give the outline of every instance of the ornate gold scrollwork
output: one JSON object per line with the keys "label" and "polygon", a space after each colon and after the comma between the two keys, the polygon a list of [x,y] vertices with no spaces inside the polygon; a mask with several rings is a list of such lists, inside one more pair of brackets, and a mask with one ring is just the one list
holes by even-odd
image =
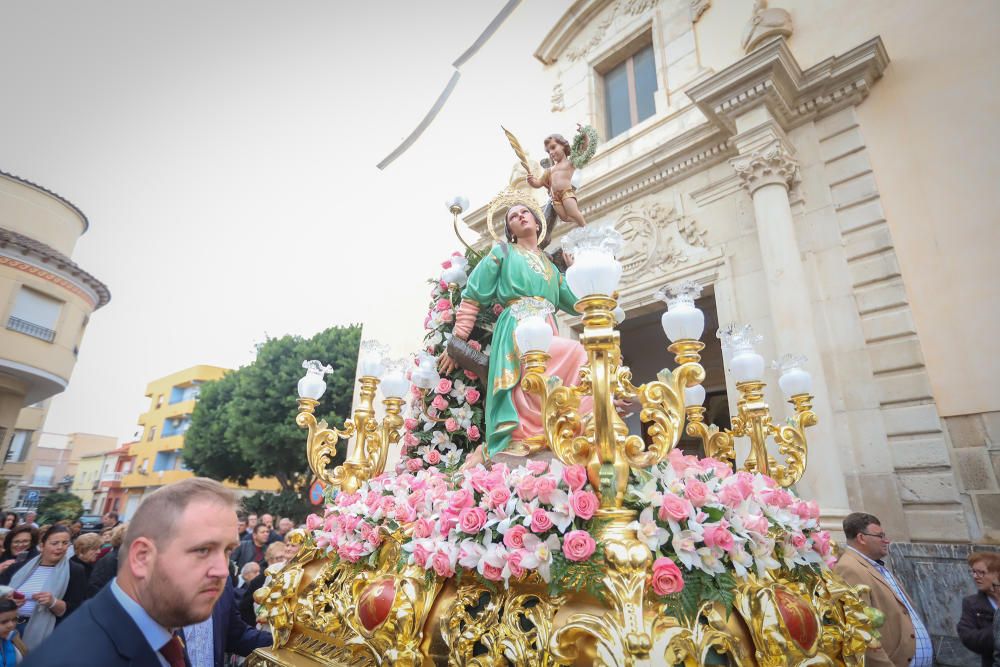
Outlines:
{"label": "ornate gold scrollwork", "polygon": [[[328,426],[324,419],[317,422],[314,411],[319,401],[305,398],[298,399],[299,411],[296,417],[296,424],[307,429],[307,458],[311,469],[316,477],[332,487],[349,493],[356,491],[366,480],[383,473],[390,445],[397,444],[401,436],[403,399],[389,397],[383,401],[386,412],[381,424],[375,419],[374,402],[379,380],[373,377],[363,376],[360,380],[359,405],[354,411],[354,417],[345,421],[343,430]],[[357,435],[357,440],[349,458],[331,472],[328,467],[336,455],[338,441]]]}

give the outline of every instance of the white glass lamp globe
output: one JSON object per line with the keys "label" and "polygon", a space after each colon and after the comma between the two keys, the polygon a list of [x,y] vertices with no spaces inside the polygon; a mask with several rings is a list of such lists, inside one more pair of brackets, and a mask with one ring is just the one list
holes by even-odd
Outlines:
{"label": "white glass lamp globe", "polygon": [[410,379],[414,386],[424,390],[435,388],[440,381],[440,377],[437,371],[436,366],[437,361],[435,357],[426,352],[420,352],[417,359],[418,366],[410,373]]}
{"label": "white glass lamp globe", "polygon": [[812,390],[812,377],[803,367],[807,360],[803,355],[785,355],[779,360],[773,363],[773,367],[780,371],[779,385],[786,398],[810,394]]}
{"label": "white glass lamp globe", "polygon": [[468,210],[469,202],[467,198],[460,195],[456,195],[448,200],[446,203],[446,208],[450,211],[457,208],[457,213],[460,214],[466,210]]}
{"label": "white glass lamp globe", "polygon": [[620,306],[616,306],[612,313],[617,325],[621,325],[627,318],[627,314],[625,310]]}
{"label": "white glass lamp globe", "polygon": [[362,376],[373,377],[380,377],[384,370],[383,360],[388,352],[388,347],[374,340],[368,340],[361,343],[361,352],[359,362],[359,371]]}
{"label": "white glass lamp globe", "polygon": [[737,383],[743,382],[760,381],[763,376],[765,365],[765,361],[763,357],[752,349],[739,351],[734,354],[730,362],[730,369]]}
{"label": "white glass lamp globe", "polygon": [[665,334],[672,343],[680,340],[699,340],[704,332],[704,313],[695,306],[695,301],[701,292],[701,286],[693,281],[685,281],[668,285],[661,291],[657,292],[656,296],[667,303],[668,309],[661,317],[661,324]]}
{"label": "white glass lamp globe", "polygon": [[409,390],[410,382],[405,375],[405,370],[408,366],[407,360],[393,360],[386,363],[386,367],[381,377],[381,381],[380,388],[385,398],[403,398]]}
{"label": "white glass lamp globe", "polygon": [[514,334],[516,343],[521,354],[529,352],[548,352],[553,339],[553,330],[548,318],[554,309],[549,302],[539,299],[523,299],[511,306],[512,313],[518,321]]}
{"label": "white glass lamp globe", "polygon": [[306,369],[306,374],[298,381],[297,386],[299,397],[305,399],[320,400],[325,392],[327,386],[324,380],[325,374],[333,371],[332,367],[324,365],[319,360],[311,360],[302,362],[302,367]]}
{"label": "white glass lamp globe", "polygon": [[573,256],[573,263],[566,272],[567,282],[577,298],[595,295],[611,295],[617,287],[622,274],[622,267],[615,256],[625,242],[623,236],[611,226],[589,226],[574,230],[565,237],[563,244],[564,250]]}
{"label": "white glass lamp globe", "polygon": [[454,284],[460,287],[464,287],[468,278],[465,270],[453,263],[452,266],[444,270],[441,274],[441,280],[449,285]]}
{"label": "white glass lamp globe", "polygon": [[686,387],[684,390],[684,396],[685,406],[700,406],[704,404],[706,392],[702,384],[691,387]]}

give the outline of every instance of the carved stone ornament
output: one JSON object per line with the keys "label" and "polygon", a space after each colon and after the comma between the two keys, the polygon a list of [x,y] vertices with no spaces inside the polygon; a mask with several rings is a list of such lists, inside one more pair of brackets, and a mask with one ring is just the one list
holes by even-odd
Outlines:
{"label": "carved stone ornament", "polygon": [[632,276],[668,272],[706,252],[706,231],[695,221],[682,215],[673,207],[657,202],[649,202],[637,208],[630,204],[625,207],[614,227],[625,237],[625,243],[619,255],[623,268],[623,276],[626,281]]}
{"label": "carved stone ornament", "polygon": [[775,141],[747,155],[732,159],[730,163],[744,186],[751,195],[759,188],[771,184],[781,184],[790,190],[798,181],[798,164],[779,141]]}
{"label": "carved stone ornament", "polygon": [[561,83],[557,83],[553,88],[551,99],[551,112],[556,113],[561,112],[565,110],[565,103],[563,87]]}
{"label": "carved stone ornament", "polygon": [[630,17],[639,16],[656,6],[660,0],[618,0],[611,8],[605,17],[598,22],[592,29],[588,30],[582,38],[580,44],[566,51],[564,56],[569,60],[574,62],[586,56],[598,45],[602,42],[609,29],[614,23],[616,18],[622,15]]}
{"label": "carved stone ornament", "polygon": [[755,0],[753,13],[744,31],[741,44],[745,52],[749,53],[762,43],[776,37],[787,37],[791,36],[793,29],[791,17],[787,10],[780,8],[767,8],[767,0]]}
{"label": "carved stone ornament", "polygon": [[691,22],[696,24],[704,12],[706,11],[711,7],[711,0],[690,0]]}

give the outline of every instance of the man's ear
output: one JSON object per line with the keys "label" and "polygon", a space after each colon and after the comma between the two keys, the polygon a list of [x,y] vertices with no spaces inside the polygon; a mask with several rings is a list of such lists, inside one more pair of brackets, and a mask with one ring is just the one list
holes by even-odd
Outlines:
{"label": "man's ear", "polygon": [[155,542],[147,537],[137,537],[131,544],[127,556],[128,564],[133,576],[137,579],[147,579],[150,577],[155,564],[157,552]]}

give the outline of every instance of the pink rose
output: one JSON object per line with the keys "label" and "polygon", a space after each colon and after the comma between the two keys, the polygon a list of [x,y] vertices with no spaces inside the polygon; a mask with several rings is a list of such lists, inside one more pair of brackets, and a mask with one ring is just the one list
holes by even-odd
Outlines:
{"label": "pink rose", "polygon": [[724,520],[717,523],[704,526],[703,540],[708,547],[718,547],[726,551],[730,551],[734,545],[733,536]]}
{"label": "pink rose", "polygon": [[677,521],[681,521],[690,517],[691,505],[688,501],[670,493],[663,496],[662,504],[658,512],[660,520],[665,521],[672,520]]}
{"label": "pink rose", "polygon": [[494,508],[501,507],[507,503],[511,496],[510,491],[504,486],[497,486],[489,491],[488,497],[489,505]]}
{"label": "pink rose", "polygon": [[448,310],[452,307],[450,301],[446,298],[440,298],[435,305],[435,310],[439,312],[443,312]]}
{"label": "pink rose", "polygon": [[[448,290],[448,286],[447,282],[443,280],[439,280],[438,286],[441,291],[446,291]],[[432,293],[433,297],[434,293]]]}
{"label": "pink rose", "polygon": [[449,260],[445,260],[445,261],[441,263],[442,268],[445,269],[451,268],[452,264],[453,263]]}
{"label": "pink rose", "polygon": [[468,346],[478,351],[482,350],[482,345],[478,341],[472,340],[468,340],[467,342]]}
{"label": "pink rose", "polygon": [[451,380],[447,378],[441,378],[438,384],[435,389],[435,392],[439,394],[446,394],[450,392],[453,385]]}
{"label": "pink rose", "polygon": [[428,464],[432,465],[436,465],[440,463],[441,459],[441,455],[439,451],[434,449],[428,451],[426,458]]}
{"label": "pink rose", "polygon": [[357,562],[364,554],[364,548],[361,543],[353,542],[348,542],[340,545],[338,549],[338,555],[345,560],[352,563]]}
{"label": "pink rose", "polygon": [[432,561],[433,569],[437,575],[443,578],[447,578],[453,576],[455,572],[448,556],[442,552],[438,552],[434,554]]}
{"label": "pink rose", "polygon": [[494,315],[499,316],[503,311],[503,307],[499,304],[494,304],[493,308],[492,308]]}
{"label": "pink rose", "polygon": [[508,555],[508,567],[513,577],[519,579],[525,575],[526,569],[521,564],[522,560],[528,553],[522,549],[523,550],[515,550]]}
{"label": "pink rose", "polygon": [[590,491],[574,491],[570,497],[570,505],[576,515],[580,518],[586,520],[592,518],[599,505],[599,502],[596,495]]}
{"label": "pink rose", "polygon": [[523,539],[528,530],[522,525],[516,524],[509,529],[503,538],[504,545],[509,549],[520,549],[524,547]]}
{"label": "pink rose", "polygon": [[476,466],[468,475],[469,482],[474,490],[481,493],[487,491],[487,473],[486,469],[480,466]]}
{"label": "pink rose", "polygon": [[467,402],[471,404],[475,404],[479,400],[481,396],[480,392],[475,389],[471,388],[466,390],[465,397]]}
{"label": "pink rose", "polygon": [[572,491],[578,491],[583,487],[587,480],[587,473],[585,468],[581,465],[572,465],[563,468],[563,480]]}
{"label": "pink rose", "polygon": [[685,489],[685,495],[695,507],[700,507],[708,501],[709,495],[709,489],[704,483],[696,479],[690,479],[686,482]]}
{"label": "pink rose", "polygon": [[424,503],[426,497],[426,493],[423,489],[418,489],[407,495],[407,500],[408,504],[415,507]]}
{"label": "pink rose", "polygon": [[756,514],[743,517],[742,522],[745,530],[762,535],[766,535],[770,527],[768,519],[761,515]]}
{"label": "pink rose", "polygon": [[474,442],[479,440],[481,436],[480,431],[476,425],[471,425],[467,431],[467,435],[470,440]]}
{"label": "pink rose", "polygon": [[539,460],[532,460],[526,462],[524,465],[525,469],[532,474],[537,476],[545,473],[548,468],[548,462]]}
{"label": "pink rose", "polygon": [[451,493],[449,501],[451,509],[457,511],[465,508],[469,508],[475,506],[475,499],[471,492],[465,488],[460,488]]}
{"label": "pink rose", "polygon": [[551,502],[550,498],[552,493],[556,490],[558,483],[556,480],[548,476],[537,478],[535,489],[537,497],[543,502],[547,503]]}
{"label": "pink rose", "polygon": [[415,508],[407,503],[400,503],[395,508],[395,515],[394,517],[397,522],[404,523],[408,523],[414,521],[417,517]]}
{"label": "pink rose", "polygon": [[479,377],[474,373],[470,371],[466,370],[463,372],[467,379],[468,379],[472,381],[476,381]]}
{"label": "pink rose", "polygon": [[536,508],[531,515],[530,527],[533,532],[538,533],[544,533],[552,528],[553,524],[546,511],[540,508]]}
{"label": "pink rose", "polygon": [[791,536],[790,541],[791,543],[796,549],[801,551],[806,545],[806,537],[800,533],[796,533]]}
{"label": "pink rose", "polygon": [[448,418],[445,422],[445,427],[448,432],[452,433],[458,430],[459,426],[457,421],[453,418]]}
{"label": "pink rose", "polygon": [[415,459],[409,459],[406,463],[407,469],[411,472],[415,472],[419,470],[423,467],[423,461],[419,459],[413,458]]}
{"label": "pink rose", "polygon": [[813,547],[815,551],[825,558],[830,554],[831,546],[831,536],[826,530],[821,530],[812,533]]}
{"label": "pink rose", "polygon": [[420,518],[414,523],[413,532],[414,538],[426,538],[430,537],[433,531],[434,524],[432,520],[425,518]]}
{"label": "pink rose", "polygon": [[487,563],[483,563],[483,575],[487,580],[496,581],[501,581],[503,574],[502,568]]}
{"label": "pink rose", "polygon": [[448,401],[441,395],[436,395],[431,404],[431,406],[439,411],[448,408]]}
{"label": "pink rose", "polygon": [[419,423],[416,419],[412,418],[404,419],[404,428],[408,431],[414,431],[419,427]]}
{"label": "pink rose", "polygon": [[592,537],[584,530],[573,530],[566,534],[563,544],[563,553],[568,560],[577,562],[585,560],[593,554],[596,548],[596,543]]}
{"label": "pink rose", "polygon": [[516,492],[519,498],[526,501],[533,499],[536,495],[536,491],[537,479],[530,476],[525,476],[518,484]]}
{"label": "pink rose", "polygon": [[333,514],[329,514],[324,518],[323,527],[326,532],[333,532],[339,523],[338,516]]}
{"label": "pink rose", "polygon": [[316,514],[310,514],[306,520],[306,527],[308,531],[313,531],[319,529],[324,523],[324,519]]}
{"label": "pink rose", "polygon": [[735,508],[743,502],[744,498],[738,485],[732,484],[723,487],[719,494],[719,499],[727,508]]}
{"label": "pink rose", "polygon": [[462,509],[460,513],[458,519],[460,530],[468,534],[478,534],[485,525],[487,518],[486,512],[482,508],[476,507]]}
{"label": "pink rose", "polygon": [[806,521],[818,518],[820,513],[818,505],[815,501],[801,501],[792,505],[792,511],[803,520]]}
{"label": "pink rose", "polygon": [[665,557],[661,557],[654,560],[652,571],[652,586],[655,593],[662,596],[674,594],[680,592],[684,587],[684,582],[682,574],[679,568],[670,558]]}
{"label": "pink rose", "polygon": [[792,504],[793,498],[791,494],[782,489],[769,488],[760,492],[760,498],[766,503],[778,508],[787,508]]}

